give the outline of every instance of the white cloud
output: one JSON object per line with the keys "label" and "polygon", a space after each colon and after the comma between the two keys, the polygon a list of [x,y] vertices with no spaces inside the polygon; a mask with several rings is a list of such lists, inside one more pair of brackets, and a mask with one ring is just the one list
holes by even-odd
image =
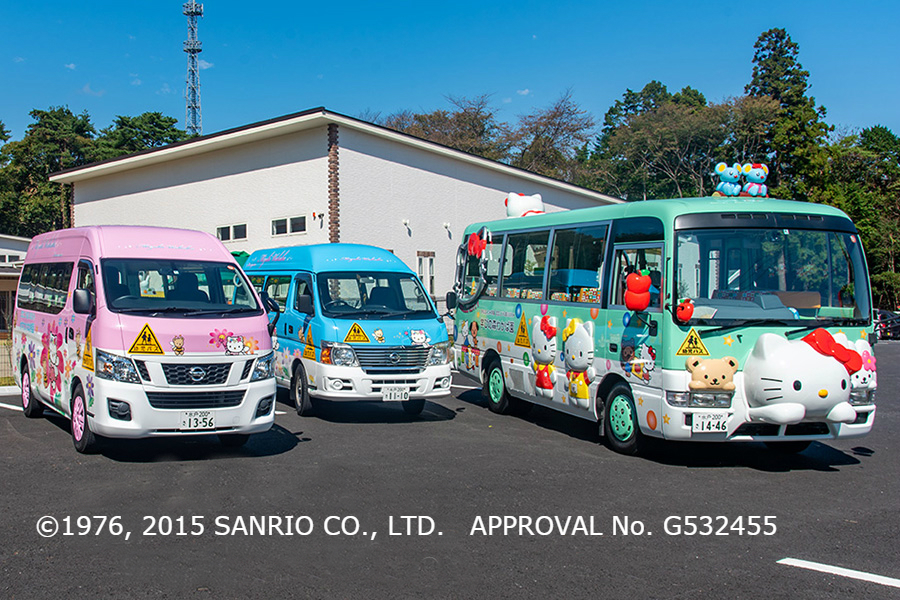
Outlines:
{"label": "white cloud", "polygon": [[205,70],[213,67],[214,65],[215,64],[209,62],[202,59],[198,60],[198,65],[201,70]]}
{"label": "white cloud", "polygon": [[18,63],[26,62],[25,61],[26,59],[22,57],[16,56],[13,60],[13,62]]}
{"label": "white cloud", "polygon": [[96,97],[100,97],[106,94],[105,90],[96,91],[90,88],[90,83],[86,83],[81,90],[84,94]]}
{"label": "white cloud", "polygon": [[131,81],[131,85],[135,86],[139,86],[143,84],[142,83],[141,79],[137,78],[135,78]]}
{"label": "white cloud", "polygon": [[512,98],[508,97],[506,98],[505,98],[501,101],[505,104],[507,104],[512,102]]}
{"label": "white cloud", "polygon": [[531,92],[531,90],[527,88],[524,89],[515,91],[517,94],[523,96],[528,96]]}
{"label": "white cloud", "polygon": [[76,65],[73,63],[69,63],[64,65],[66,69],[73,70],[77,69],[76,68]]}
{"label": "white cloud", "polygon": [[160,89],[156,92],[159,95],[165,95],[173,93],[173,91],[170,87],[168,83],[164,83]]}

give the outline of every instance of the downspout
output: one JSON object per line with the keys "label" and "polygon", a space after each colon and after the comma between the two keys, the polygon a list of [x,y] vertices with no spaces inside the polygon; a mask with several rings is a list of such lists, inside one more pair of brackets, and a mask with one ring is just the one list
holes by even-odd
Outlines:
{"label": "downspout", "polygon": [[329,243],[338,243],[340,240],[340,207],[339,184],[339,155],[338,132],[338,125],[334,123],[328,124],[328,200],[329,222]]}

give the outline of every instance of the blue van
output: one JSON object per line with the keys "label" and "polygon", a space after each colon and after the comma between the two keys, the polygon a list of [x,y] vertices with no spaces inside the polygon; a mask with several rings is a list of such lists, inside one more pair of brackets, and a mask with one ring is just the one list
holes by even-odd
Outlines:
{"label": "blue van", "polygon": [[416,274],[404,263],[388,251],[372,246],[352,244],[321,244],[278,248],[255,251],[242,266],[255,288],[276,301],[281,311],[273,337],[276,359],[276,384],[288,388],[299,415],[308,414],[312,407],[311,398],[339,401],[374,401],[397,402],[411,415],[422,413],[426,400],[449,396],[451,383],[450,348],[446,327]]}

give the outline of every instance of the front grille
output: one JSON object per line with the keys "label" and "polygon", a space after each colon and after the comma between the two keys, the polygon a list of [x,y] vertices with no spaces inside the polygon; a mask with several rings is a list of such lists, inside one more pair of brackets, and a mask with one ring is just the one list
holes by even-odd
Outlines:
{"label": "front grille", "polygon": [[254,362],[254,360],[249,360],[251,361],[247,361],[243,369],[241,376],[241,380],[242,380],[246,379],[249,375]]}
{"label": "front grille", "polygon": [[240,405],[245,394],[244,390],[230,390],[228,391],[193,392],[174,393],[170,392],[147,392],[147,396],[151,406],[158,409],[210,409],[235,407]]}
{"label": "front grille", "polygon": [[823,422],[809,422],[807,423],[803,423],[788,425],[786,428],[785,435],[826,435],[830,433],[828,425]]}
{"label": "front grille", "polygon": [[[163,363],[162,366],[167,382],[171,385],[222,385],[226,380],[230,371],[231,363],[203,364]],[[198,379],[194,378],[199,375],[202,370],[203,376]],[[194,374],[192,378],[192,370]]]}
{"label": "front grille", "polygon": [[422,346],[376,347],[368,347],[352,346],[359,363],[364,370],[395,369],[409,369],[420,370],[424,368],[430,349]]}
{"label": "front grille", "polygon": [[147,381],[151,381],[148,369],[145,362],[140,360],[135,359],[134,362],[141,376],[142,380]]}
{"label": "front grille", "polygon": [[755,423],[744,423],[735,431],[734,436],[741,436],[745,435],[750,436],[777,436],[780,428],[780,426],[775,424]]}

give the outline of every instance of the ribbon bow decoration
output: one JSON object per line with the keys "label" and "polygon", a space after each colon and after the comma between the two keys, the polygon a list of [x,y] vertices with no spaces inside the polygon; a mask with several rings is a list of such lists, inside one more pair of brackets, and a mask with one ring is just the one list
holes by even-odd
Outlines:
{"label": "ribbon bow decoration", "polygon": [[549,340],[556,336],[557,332],[557,327],[552,325],[548,316],[543,316],[541,320],[540,329],[547,339]]}
{"label": "ribbon bow decoration", "polygon": [[471,256],[481,257],[483,252],[487,245],[487,240],[481,239],[478,233],[473,233],[469,236],[468,243],[468,254]]}
{"label": "ribbon bow decoration", "polygon": [[824,329],[820,328],[815,330],[802,339],[819,353],[827,356],[831,356],[843,364],[850,375],[862,369],[862,359],[857,352],[846,347],[834,340],[830,333]]}

